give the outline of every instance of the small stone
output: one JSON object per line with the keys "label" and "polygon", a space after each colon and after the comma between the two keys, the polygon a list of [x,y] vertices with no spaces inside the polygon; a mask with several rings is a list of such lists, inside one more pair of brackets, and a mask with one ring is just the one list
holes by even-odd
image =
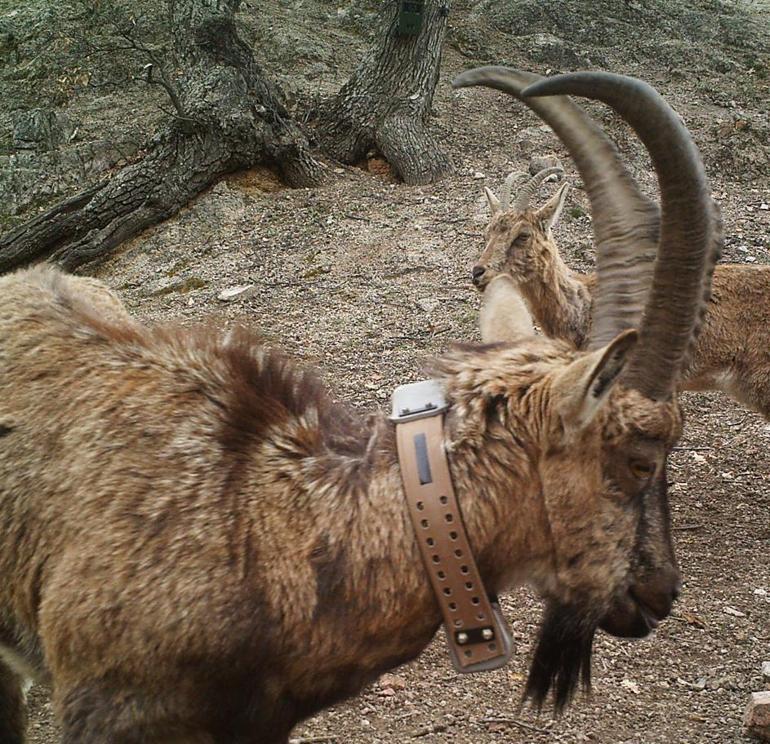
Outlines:
{"label": "small stone", "polygon": [[495,722],[488,722],[484,725],[486,725],[487,731],[491,733],[499,733],[507,731],[509,725],[505,723]]}
{"label": "small stone", "polygon": [[231,192],[230,186],[226,180],[221,180],[212,187],[209,192],[210,195],[221,196],[228,196]]}
{"label": "small stone", "polygon": [[709,678],[705,687],[705,688],[716,691],[717,690],[733,689],[734,683],[732,679],[728,676],[716,676]]}
{"label": "small stone", "polygon": [[723,613],[736,617],[741,618],[746,617],[746,614],[736,609],[726,605],[723,609]]}
{"label": "small stone", "polygon": [[[548,153],[541,156],[532,156],[530,160],[528,169],[530,174],[534,175],[543,170],[548,168],[555,167],[561,168],[563,172],[563,167],[557,156],[551,153]],[[546,179],[546,181],[553,181],[558,180],[560,174],[553,174]]]}
{"label": "small stone", "polygon": [[431,312],[439,306],[439,301],[433,298],[421,298],[416,301],[416,303],[420,309],[427,313]]}
{"label": "small stone", "polygon": [[486,176],[483,172],[477,171],[476,170],[473,174],[473,178],[476,180],[481,180],[486,178]]}
{"label": "small stone", "polygon": [[255,285],[238,285],[223,290],[218,294],[217,299],[224,302],[232,302],[247,299],[251,297],[255,294],[257,289]]}
{"label": "small stone", "polygon": [[391,688],[395,690],[401,690],[406,689],[407,683],[404,677],[397,675],[385,673],[380,679],[379,683],[382,688]]}
{"label": "small stone", "polygon": [[639,694],[640,689],[637,683],[631,680],[624,678],[621,683],[622,687],[629,690],[635,694]]}
{"label": "small stone", "polygon": [[770,742],[770,691],[753,692],[752,694],[744,717],[744,724],[746,732],[751,735],[762,741]]}
{"label": "small stone", "polygon": [[207,282],[199,277],[195,276],[190,276],[184,279],[176,279],[162,278],[159,280],[151,283],[146,287],[145,292],[150,296],[156,297],[168,295],[172,293],[179,293],[184,294],[207,286]]}
{"label": "small stone", "polygon": [[13,146],[18,149],[38,149],[47,150],[56,149],[61,144],[69,140],[76,129],[65,115],[52,109],[35,108],[27,111],[20,112],[13,114]]}
{"label": "small stone", "polygon": [[762,665],[762,671],[763,683],[766,685],[770,685],[770,661],[765,661]]}

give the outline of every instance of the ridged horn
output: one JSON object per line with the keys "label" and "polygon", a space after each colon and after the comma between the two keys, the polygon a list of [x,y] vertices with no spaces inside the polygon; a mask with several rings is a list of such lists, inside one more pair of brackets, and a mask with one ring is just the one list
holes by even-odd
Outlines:
{"label": "ridged horn", "polygon": [[633,128],[650,154],[659,181],[662,213],[658,258],[640,332],[640,339],[623,377],[624,383],[652,400],[667,400],[674,392],[684,359],[693,345],[701,324],[710,290],[711,275],[720,253],[722,240],[721,226],[698,150],[680,118],[654,88],[636,78],[601,72],[582,72],[553,77],[534,84],[523,92],[528,96],[553,95],[576,95],[599,100],[609,105]]}
{"label": "ridged horn", "polygon": [[556,174],[564,174],[562,167],[549,167],[541,170],[536,174],[519,190],[513,207],[514,211],[523,212],[529,209],[530,203],[533,197],[537,192],[544,180],[550,176]]}
{"label": "ridged horn", "polygon": [[567,96],[548,98],[524,98],[523,92],[528,86],[546,79],[539,75],[502,67],[489,66],[466,71],[453,80],[453,87],[483,85],[511,94],[525,104],[549,126],[566,147],[581,176],[590,199],[597,253],[597,268],[601,280],[594,297],[593,322],[589,348],[599,348],[607,344],[621,331],[639,325],[651,283],[654,259],[657,251],[659,232],[659,212],[656,204],[643,195],[622,162],[615,146],[598,124]]}
{"label": "ridged horn", "polygon": [[510,206],[511,197],[513,186],[519,181],[527,177],[527,173],[523,172],[512,172],[506,177],[500,194],[500,198],[502,211],[507,211]]}

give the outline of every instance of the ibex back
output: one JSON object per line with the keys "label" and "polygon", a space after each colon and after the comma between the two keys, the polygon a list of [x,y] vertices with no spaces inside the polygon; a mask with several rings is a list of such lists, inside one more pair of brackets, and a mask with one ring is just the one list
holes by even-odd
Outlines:
{"label": "ibex back", "polygon": [[[296,722],[355,692],[382,672],[418,655],[441,622],[404,499],[392,423],[378,414],[366,423],[329,399],[320,384],[244,330],[149,328],[129,320],[118,310],[103,318],[88,297],[109,293],[49,268],[35,268],[0,279],[0,575],[0,740],[8,744],[24,741],[21,676],[50,679],[65,744],[191,742],[284,743]],[[587,353],[561,341],[532,336],[527,316],[488,326],[508,342],[456,349],[435,364],[447,396],[443,442],[463,516],[483,580],[492,592],[527,581],[545,597],[547,605],[526,689],[538,706],[552,690],[557,708],[567,704],[580,681],[589,684],[592,640],[598,627],[620,636],[644,636],[668,614],[681,585],[669,533],[665,461],[682,428],[673,382],[697,324],[719,235],[698,154],[678,120],[652,89],[633,79],[599,74],[596,94],[618,106],[652,152],[677,150],[668,172],[659,164],[663,207],[696,238],[686,242],[665,229],[660,240],[660,261],[686,267],[653,282],[651,305],[638,331],[607,304],[609,340]],[[495,84],[510,72],[492,67],[464,74],[460,84]],[[681,298],[675,307],[655,295]]]}

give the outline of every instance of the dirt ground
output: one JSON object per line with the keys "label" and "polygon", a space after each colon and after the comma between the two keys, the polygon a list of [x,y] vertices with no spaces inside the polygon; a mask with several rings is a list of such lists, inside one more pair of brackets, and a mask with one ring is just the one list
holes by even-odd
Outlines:
{"label": "dirt ground", "polygon": [[[497,188],[509,170],[525,170],[532,154],[558,153],[574,186],[556,236],[571,267],[588,271],[594,263],[587,201],[570,161],[549,130],[516,101],[486,90],[452,91],[449,82],[455,73],[480,61],[498,61],[537,71],[596,66],[642,76],[657,86],[682,115],[703,152],[715,194],[725,213],[726,261],[770,264],[767,74],[744,60],[722,70],[725,49],[716,44],[688,50],[686,68],[670,64],[669,58],[617,45],[596,52],[578,33],[554,39],[530,38],[527,44],[497,23],[479,27],[467,12],[452,32],[436,97],[434,129],[451,152],[457,173],[437,184],[414,189],[357,168],[330,164],[330,184],[311,190],[281,190],[270,173],[260,170],[223,180],[170,221],[133,240],[95,273],[121,293],[130,309],[144,321],[217,319],[222,324],[243,320],[260,328],[268,340],[321,370],[333,393],[364,411],[386,405],[393,387],[420,378],[423,362],[456,341],[477,340],[478,299],[469,282],[469,269],[482,248],[481,235],[487,215],[481,187]],[[633,643],[600,636],[594,659],[594,690],[558,720],[519,706],[540,607],[525,589],[504,597],[504,609],[515,630],[517,651],[508,668],[476,677],[455,674],[439,637],[417,661],[381,679],[357,698],[304,723],[294,734],[296,742],[367,744],[410,742],[600,742],[605,743],[742,742],[741,720],[750,692],[761,688],[760,663],[770,659],[770,424],[720,394],[685,394],[686,433],[671,461],[671,492],[675,537],[685,585],[673,616],[650,638]],[[590,106],[614,135],[640,181],[652,191],[654,182],[648,161],[628,131],[602,108]],[[46,690],[31,689],[31,744],[56,743],[57,732]],[[256,292],[230,304],[217,300],[219,291],[237,285],[254,285]],[[334,88],[349,72],[351,59],[323,73],[320,88]],[[750,5],[758,24],[746,33],[766,33],[767,7]],[[296,4],[282,2],[272,8],[281,20]],[[547,56],[574,54],[576,63],[548,62]]]}

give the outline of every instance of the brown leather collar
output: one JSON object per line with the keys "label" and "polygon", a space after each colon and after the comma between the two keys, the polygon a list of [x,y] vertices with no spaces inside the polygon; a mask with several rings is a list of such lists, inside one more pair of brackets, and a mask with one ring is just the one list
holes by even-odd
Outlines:
{"label": "brown leather collar", "polygon": [[393,412],[391,418],[396,424],[397,447],[405,495],[423,561],[443,617],[451,659],[457,671],[466,673],[496,669],[508,662],[513,650],[511,633],[501,613],[496,599],[487,594],[476,566],[453,487],[443,443],[443,414],[448,407],[439,384],[433,380],[398,387],[393,394]]}

